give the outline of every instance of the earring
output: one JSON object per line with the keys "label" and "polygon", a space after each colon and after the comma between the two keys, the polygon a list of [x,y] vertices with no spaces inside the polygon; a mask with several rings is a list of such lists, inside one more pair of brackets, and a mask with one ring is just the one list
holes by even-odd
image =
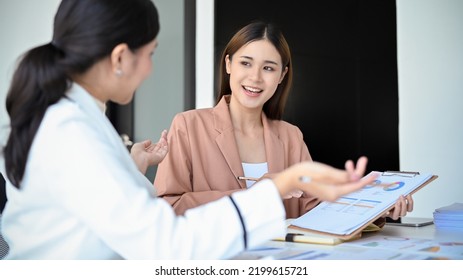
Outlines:
{"label": "earring", "polygon": [[122,75],[123,73],[121,69],[116,69],[115,74],[117,77],[123,76]]}

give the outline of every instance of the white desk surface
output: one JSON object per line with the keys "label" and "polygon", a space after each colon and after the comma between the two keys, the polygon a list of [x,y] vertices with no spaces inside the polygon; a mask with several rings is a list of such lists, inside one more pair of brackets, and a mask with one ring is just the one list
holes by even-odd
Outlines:
{"label": "white desk surface", "polygon": [[240,259],[350,259],[354,260],[363,259],[373,259],[377,260],[398,259],[414,259],[418,260],[425,259],[463,259],[463,232],[448,232],[437,230],[434,225],[429,225],[421,227],[409,227],[401,226],[387,225],[379,231],[371,233],[363,233],[361,238],[357,240],[346,242],[336,245],[323,245],[302,243],[275,241],[269,241],[259,248],[242,253],[235,258]]}

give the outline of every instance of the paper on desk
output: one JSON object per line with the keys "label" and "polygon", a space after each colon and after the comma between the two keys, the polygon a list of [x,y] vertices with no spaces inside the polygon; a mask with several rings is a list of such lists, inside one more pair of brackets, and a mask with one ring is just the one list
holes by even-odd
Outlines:
{"label": "paper on desk", "polygon": [[313,250],[294,249],[290,248],[278,247],[269,247],[263,246],[244,251],[232,258],[232,260],[281,260],[304,259],[307,254],[312,254]]}
{"label": "paper on desk", "polygon": [[434,211],[433,215],[435,224],[437,229],[441,229],[455,231],[463,231],[463,203],[454,203],[444,207],[438,208]]}
{"label": "paper on desk", "polygon": [[438,208],[437,207],[436,212],[443,213],[444,213],[463,214],[463,203],[454,203],[452,204],[444,207]]}
{"label": "paper on desk", "polygon": [[394,251],[396,252],[412,254],[416,253],[428,255],[428,256],[443,259],[463,259],[463,242],[457,241],[439,241],[428,239],[424,239],[408,237],[395,237],[380,235],[364,238],[346,244],[340,245],[346,247],[361,247],[371,249],[381,249]]}

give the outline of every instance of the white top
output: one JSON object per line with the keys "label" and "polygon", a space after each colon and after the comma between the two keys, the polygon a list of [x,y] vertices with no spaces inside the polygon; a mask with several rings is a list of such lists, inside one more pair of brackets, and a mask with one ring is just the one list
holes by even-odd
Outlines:
{"label": "white top", "polygon": [[[245,163],[243,162],[242,164],[245,177],[249,177],[258,178],[262,177],[264,174],[268,173],[268,166],[267,162],[261,163]],[[255,182],[256,181],[250,180],[246,180],[246,183],[248,188],[252,186]]]}
{"label": "white top", "polygon": [[[83,88],[74,83],[67,97],[49,107],[32,144],[21,189],[14,188],[8,180],[6,188],[8,200],[2,216],[3,236],[11,248],[7,259],[212,259],[229,258],[244,249],[243,227],[238,213],[229,196],[186,212],[185,216],[176,216],[170,205],[162,199],[155,198],[153,185],[137,168],[118,134],[92,98]],[[253,247],[285,233],[285,214],[281,198],[271,180],[264,180],[250,190],[234,193],[232,197],[241,213],[247,232],[248,247]]]}

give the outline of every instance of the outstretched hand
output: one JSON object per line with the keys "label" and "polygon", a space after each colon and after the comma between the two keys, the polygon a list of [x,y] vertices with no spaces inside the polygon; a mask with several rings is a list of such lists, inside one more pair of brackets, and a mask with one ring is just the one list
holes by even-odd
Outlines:
{"label": "outstretched hand", "polygon": [[159,164],[163,160],[167,154],[168,150],[167,135],[167,131],[163,130],[160,137],[159,141],[153,144],[151,140],[146,140],[142,142],[138,142],[133,145],[131,151],[131,155],[136,164],[138,168],[142,173],[146,173],[147,168],[150,166]]}
{"label": "outstretched hand", "polygon": [[377,177],[376,173],[363,178],[362,177],[366,169],[367,161],[367,157],[361,157],[358,161],[355,167],[352,161],[346,162],[346,170],[337,169],[326,164],[315,162],[304,162],[296,164],[281,172],[273,179],[282,197],[285,197],[295,190],[299,190],[326,201],[334,201],[341,196],[355,191],[373,182]]}

